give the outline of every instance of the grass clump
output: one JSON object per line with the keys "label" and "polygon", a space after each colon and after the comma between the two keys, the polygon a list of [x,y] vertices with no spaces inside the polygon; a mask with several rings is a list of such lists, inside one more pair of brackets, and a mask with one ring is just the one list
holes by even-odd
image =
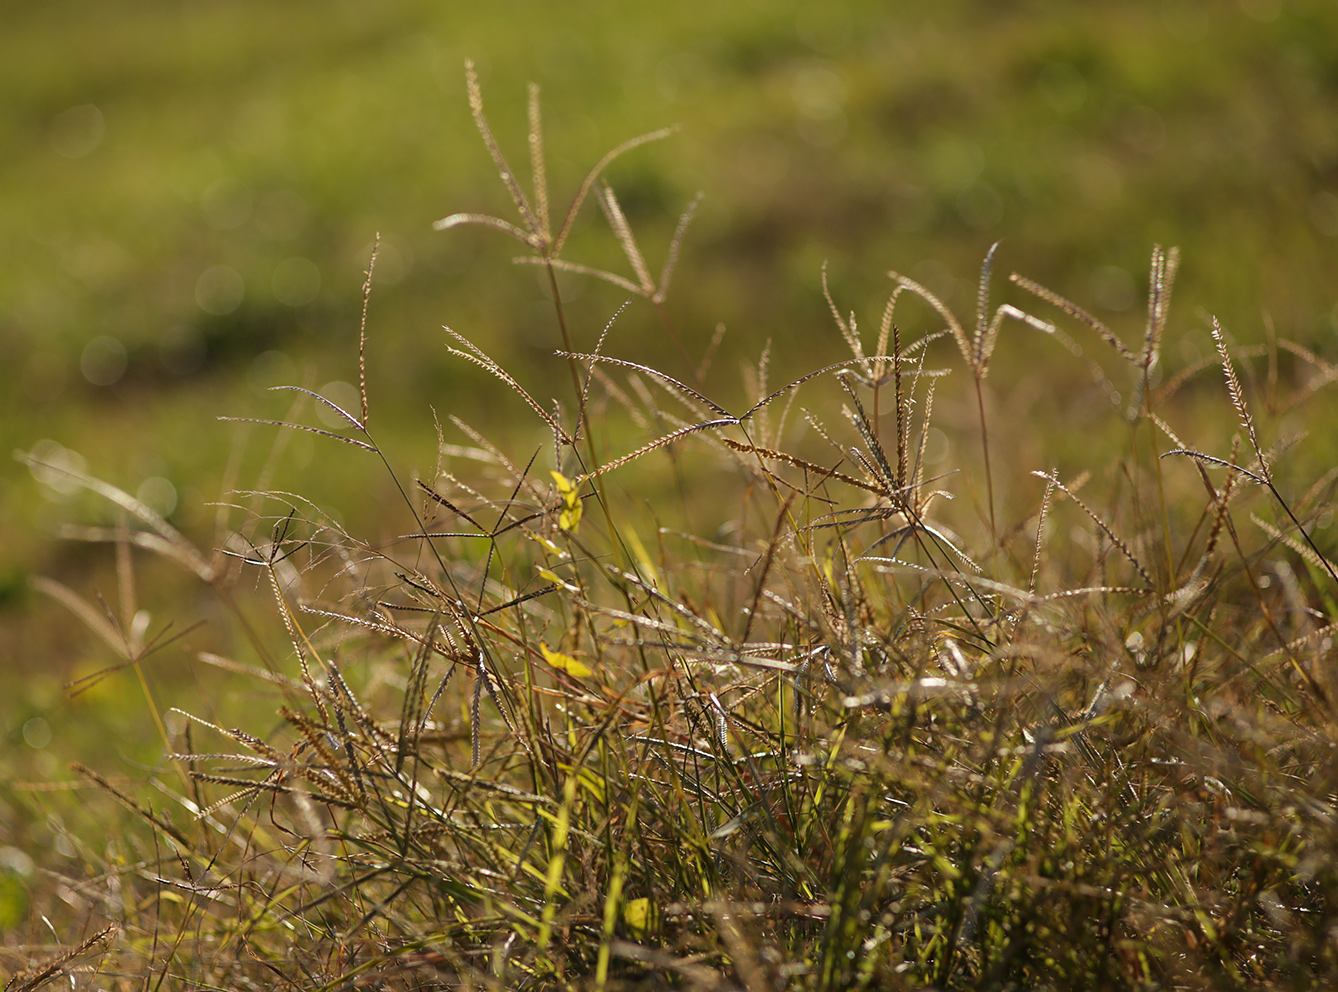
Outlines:
{"label": "grass clump", "polygon": [[[254,634],[254,660],[214,657],[214,665],[251,673],[254,722],[239,729],[197,713],[155,714],[167,745],[150,800],[84,768],[141,821],[123,834],[124,857],[78,885],[89,914],[108,924],[51,956],[28,955],[14,989],[82,966],[106,986],[362,988],[1202,988],[1323,986],[1337,977],[1332,665],[1335,573],[1323,551],[1334,473],[1295,493],[1279,473],[1287,443],[1266,447],[1241,375],[1256,359],[1213,322],[1211,360],[1162,372],[1177,252],[1153,250],[1146,326],[1134,346],[1071,300],[1015,275],[1025,303],[992,304],[990,248],[973,319],[963,320],[916,281],[896,274],[872,347],[827,294],[844,353],[776,386],[765,349],[751,371],[751,396],[736,405],[711,398],[709,359],[673,375],[615,353],[616,315],[590,345],[563,306],[558,270],[598,275],[646,299],[672,333],[664,301],[679,239],[656,281],[610,186],[598,184],[605,156],[582,185],[557,235],[551,231],[536,93],[530,98],[532,193],[524,192],[488,127],[472,72],[469,103],[521,221],[457,213],[438,226],[482,223],[516,237],[547,272],[570,395],[550,406],[460,333],[449,332],[452,350],[502,380],[535,421],[536,448],[516,457],[455,416],[438,428],[437,470],[400,488],[408,522],[395,542],[361,541],[295,495],[258,493],[260,530],[210,557],[120,490],[80,477],[145,526],[89,535],[166,554],[227,598],[238,570],[261,577],[288,635],[282,646]],[[1000,337],[1045,357],[1055,377],[1090,376],[1102,420],[1075,413],[1072,428],[1090,436],[1083,465],[1025,464],[1039,425],[998,413],[988,373]],[[1333,378],[1331,366],[1299,346],[1269,341],[1265,413],[1277,421]],[[562,259],[565,230],[593,191],[630,265],[631,278]],[[364,372],[358,411],[333,407],[348,431],[279,424],[333,437],[393,470],[373,436]],[[155,642],[113,628],[103,630],[134,668]],[[1194,388],[1215,365],[1226,381],[1207,421]]]}

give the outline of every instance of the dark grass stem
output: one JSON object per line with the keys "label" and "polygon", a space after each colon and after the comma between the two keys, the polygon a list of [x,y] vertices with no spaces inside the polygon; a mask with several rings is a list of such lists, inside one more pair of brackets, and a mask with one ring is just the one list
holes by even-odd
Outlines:
{"label": "dark grass stem", "polygon": [[977,375],[975,379],[975,390],[980,427],[981,440],[991,540],[991,545],[995,550],[999,549],[998,531],[995,516],[995,503],[993,487],[993,474],[991,468],[988,424],[985,409],[983,391],[983,379]]}
{"label": "dark grass stem", "polygon": [[[584,438],[589,466],[582,466],[583,472],[590,476],[604,519],[610,546],[618,556],[619,565],[637,574],[639,566],[619,535],[608,500],[602,469],[587,408],[586,393],[576,352],[567,322],[560,291],[553,266],[545,265],[558,323],[578,405],[578,422],[580,431]],[[632,609],[632,595],[630,590],[626,590],[628,609]]]}

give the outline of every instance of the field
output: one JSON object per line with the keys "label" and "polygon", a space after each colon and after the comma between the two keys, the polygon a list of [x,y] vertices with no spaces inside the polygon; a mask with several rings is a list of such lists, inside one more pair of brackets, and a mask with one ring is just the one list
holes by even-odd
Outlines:
{"label": "field", "polygon": [[1338,228],[1338,12],[1331,4],[1245,0],[1233,5],[893,5],[685,4],[648,15],[590,2],[576,19],[536,3],[468,11],[438,4],[50,4],[5,12],[0,74],[14,111],[2,120],[0,332],[8,351],[0,421],[16,457],[1,480],[0,637],[12,684],[0,703],[0,965],[10,989],[73,988],[1323,988],[1338,979],[1333,642],[1335,241]]}

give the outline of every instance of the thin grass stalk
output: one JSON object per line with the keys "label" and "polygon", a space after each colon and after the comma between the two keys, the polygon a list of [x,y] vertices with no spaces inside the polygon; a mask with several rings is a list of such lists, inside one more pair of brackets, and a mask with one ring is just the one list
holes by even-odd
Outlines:
{"label": "thin grass stalk", "polygon": [[575,349],[568,326],[554,268],[551,264],[546,264],[545,269],[548,275],[556,314],[563,342],[563,349],[568,355],[568,364],[578,405],[579,433],[584,437],[589,466],[582,469],[585,474],[595,473],[592,480],[604,518],[611,549],[618,553],[620,562],[625,564],[632,560],[618,535],[603,482],[601,464],[595,444]]}
{"label": "thin grass stalk", "polygon": [[992,469],[990,459],[989,432],[983,396],[983,381],[987,373],[990,354],[994,343],[986,338],[992,331],[988,317],[989,299],[989,279],[994,255],[1000,244],[997,240],[988,251],[982,267],[978,290],[977,323],[974,359],[971,364],[973,374],[980,428],[987,497],[988,513],[992,546],[997,549],[999,544],[996,520]]}
{"label": "thin grass stalk", "polygon": [[977,375],[974,380],[975,393],[980,427],[984,469],[986,478],[986,486],[989,522],[992,546],[997,549],[999,545],[997,526],[995,516],[992,471],[990,460],[988,426],[983,397],[983,379]]}
{"label": "thin grass stalk", "polygon": [[1322,554],[1273,483],[1270,468],[1260,445],[1253,420],[1245,403],[1243,392],[1226,346],[1224,333],[1219,322],[1214,317],[1212,332],[1223,369],[1231,401],[1237,412],[1241,425],[1245,428],[1259,465],[1259,476],[1307,543],[1324,564],[1326,572],[1338,588],[1338,573]]}

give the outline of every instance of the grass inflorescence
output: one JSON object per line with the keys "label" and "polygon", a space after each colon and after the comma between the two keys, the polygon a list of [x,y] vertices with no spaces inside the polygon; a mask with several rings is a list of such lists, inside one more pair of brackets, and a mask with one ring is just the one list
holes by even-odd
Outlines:
{"label": "grass inflorescence", "polygon": [[[346,431],[268,422],[333,437],[384,466],[404,499],[400,539],[361,541],[291,493],[245,493],[263,527],[209,555],[130,495],[83,476],[128,522],[83,536],[115,543],[126,566],[134,546],[166,556],[216,592],[245,624],[224,576],[259,576],[288,635],[276,643],[248,624],[253,659],[208,657],[215,667],[250,673],[253,724],[239,729],[191,712],[150,709],[166,750],[142,794],[91,766],[80,771],[134,815],[115,862],[88,847],[89,875],[75,882],[87,936],[23,959],[13,990],[91,969],[101,987],[352,988],[1301,988],[1338,980],[1333,651],[1335,572],[1323,549],[1335,475],[1293,483],[1282,470],[1300,445],[1269,442],[1240,369],[1254,358],[1213,321],[1208,359],[1179,372],[1162,369],[1178,253],[1153,250],[1146,326],[1134,345],[1068,298],[1015,274],[1022,302],[992,304],[993,247],[984,258],[976,313],[964,321],[918,282],[895,273],[872,348],[829,293],[833,348],[794,382],[770,383],[768,351],[751,370],[752,397],[736,404],[711,397],[707,356],[674,375],[617,353],[617,316],[589,340],[563,304],[557,272],[591,275],[626,289],[675,334],[665,302],[691,203],[655,280],[602,169],[640,138],[601,158],[552,232],[537,92],[529,112],[533,192],[525,192],[493,135],[471,70],[469,104],[520,219],[454,213],[437,226],[484,225],[516,238],[546,273],[554,304],[556,401],[536,395],[463,334],[449,331],[449,347],[506,385],[517,416],[534,416],[536,446],[513,455],[454,415],[438,427],[436,472],[403,482],[375,439],[361,347],[359,410],[333,407]],[[1103,414],[1079,465],[1023,464],[1032,431],[1064,431],[1000,415],[987,386],[994,349],[1015,345],[1090,385]],[[1277,420],[1334,378],[1333,367],[1300,346],[1270,340],[1266,417]],[[563,259],[566,233],[589,195],[597,198],[632,277]],[[73,606],[133,668],[165,643],[53,581],[45,589]],[[1216,366],[1226,381],[1211,423],[1185,395]]]}

